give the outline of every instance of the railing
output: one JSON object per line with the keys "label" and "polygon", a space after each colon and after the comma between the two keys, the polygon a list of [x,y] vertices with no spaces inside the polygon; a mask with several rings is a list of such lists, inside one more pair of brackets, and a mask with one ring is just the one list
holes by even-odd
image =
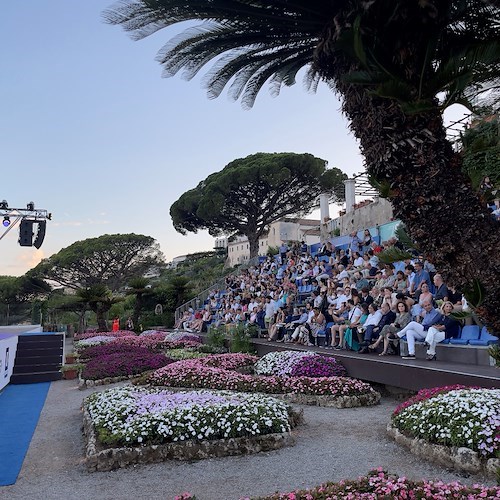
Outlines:
{"label": "railing", "polygon": [[197,309],[207,300],[211,291],[215,289],[224,289],[225,285],[225,277],[239,274],[241,271],[259,263],[259,257],[256,257],[251,259],[241,266],[234,270],[223,278],[217,281],[194,297],[176,308],[175,313],[175,321],[181,318],[184,312],[190,308]]}

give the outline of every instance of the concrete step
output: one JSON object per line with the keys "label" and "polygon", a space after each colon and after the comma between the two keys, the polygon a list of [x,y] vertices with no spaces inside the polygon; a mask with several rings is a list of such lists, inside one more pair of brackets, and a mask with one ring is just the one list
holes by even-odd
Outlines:
{"label": "concrete step", "polygon": [[24,374],[13,374],[10,380],[10,384],[25,384],[43,382],[61,380],[62,378],[62,373],[59,371],[51,371],[47,372],[40,372]]}

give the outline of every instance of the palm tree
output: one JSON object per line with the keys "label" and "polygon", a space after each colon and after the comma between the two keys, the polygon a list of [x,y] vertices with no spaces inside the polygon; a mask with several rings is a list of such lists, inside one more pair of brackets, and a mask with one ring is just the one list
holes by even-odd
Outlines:
{"label": "palm tree", "polygon": [[294,85],[298,71],[306,67],[306,82],[313,91],[321,80],[325,82],[342,98],[342,110],[350,121],[350,127],[360,143],[369,176],[388,188],[396,217],[404,221],[412,238],[445,276],[448,283],[462,289],[478,281],[485,295],[477,313],[500,336],[499,228],[461,170],[462,159],[447,140],[442,117],[442,110],[454,102],[470,106],[484,89],[498,87],[500,74],[498,26],[499,10],[493,0],[330,0],[312,2],[308,0],[123,0],[103,14],[109,23],[121,25],[137,39],[146,37],[162,29],[184,21],[202,21],[201,25],[189,28],[169,41],[157,55],[167,77],[182,71],[187,79],[193,78],[207,63],[213,63],[204,80],[210,98],[217,97],[227,85],[231,96],[251,108],[259,91],[267,81],[276,95],[283,86]]}
{"label": "palm tree", "polygon": [[144,298],[152,293],[152,290],[149,279],[144,277],[137,277],[130,280],[128,284],[128,288],[126,292],[127,295],[135,295],[134,307],[132,317],[132,321],[135,328],[139,325],[139,321],[140,315],[144,306]]}
{"label": "palm tree", "polygon": [[97,284],[77,291],[77,295],[82,302],[88,305],[89,308],[95,313],[99,332],[104,332],[109,331],[107,326],[106,315],[113,305],[123,300],[121,297],[113,296],[110,290],[105,285]]}

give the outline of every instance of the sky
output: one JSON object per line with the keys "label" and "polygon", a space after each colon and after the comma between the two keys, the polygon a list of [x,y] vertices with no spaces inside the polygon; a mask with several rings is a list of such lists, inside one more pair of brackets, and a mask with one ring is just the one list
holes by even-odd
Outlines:
{"label": "sky", "polygon": [[[308,153],[324,159],[350,176],[363,170],[363,162],[357,143],[340,111],[340,102],[325,84],[321,85],[316,94],[307,93],[299,77],[296,85],[283,89],[275,99],[265,86],[251,110],[244,110],[240,103],[231,101],[225,92],[217,99],[210,101],[201,85],[202,75],[188,82],[179,75],[169,79],[162,78],[162,68],[155,60],[156,54],[179,28],[163,30],[144,40],[134,42],[122,28],[103,23],[102,12],[114,3],[108,0],[88,0],[84,2],[25,0],[3,4],[0,20],[0,165],[2,183],[0,198],[8,201],[9,207],[24,208],[29,201],[53,214],[41,249],[18,246],[18,228],[10,231],[0,242],[0,275],[20,276],[40,261],[77,241],[108,234],[136,233],[154,237],[168,261],[179,255],[213,249],[214,239],[205,231],[184,236],[174,230],[169,214],[170,206],[185,192],[235,159],[259,152],[285,152]],[[460,109],[450,119],[464,115]]]}

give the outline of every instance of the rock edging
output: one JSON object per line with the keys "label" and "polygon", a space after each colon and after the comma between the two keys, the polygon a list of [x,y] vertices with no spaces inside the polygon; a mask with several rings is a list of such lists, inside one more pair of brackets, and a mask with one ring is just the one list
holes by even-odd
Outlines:
{"label": "rock edging", "polygon": [[289,403],[325,407],[332,407],[337,409],[358,407],[375,405],[380,403],[381,395],[376,390],[371,393],[367,394],[339,396],[325,395],[312,395],[296,393],[274,394],[266,394],[266,395],[277,398]]}
{"label": "rock edging", "polygon": [[432,443],[420,438],[414,438],[406,436],[396,427],[395,428],[390,422],[387,426],[387,433],[395,442],[408,448],[411,453],[430,461],[446,467],[452,467],[457,470],[474,474],[483,474],[492,478],[496,477],[497,470],[500,466],[500,459],[496,458],[484,459],[475,451],[469,448],[463,447],[451,447]]}
{"label": "rock edging", "polygon": [[[199,460],[208,458],[255,453],[274,450],[287,446],[295,445],[295,439],[291,433],[277,433],[255,436],[214,440],[198,441],[193,440],[155,445],[104,448],[99,444],[88,409],[84,407],[83,430],[86,437],[85,454],[85,463],[89,472],[102,471],[109,471],[140,463],[155,463],[167,460]],[[297,414],[294,419],[300,421],[302,416]]]}

